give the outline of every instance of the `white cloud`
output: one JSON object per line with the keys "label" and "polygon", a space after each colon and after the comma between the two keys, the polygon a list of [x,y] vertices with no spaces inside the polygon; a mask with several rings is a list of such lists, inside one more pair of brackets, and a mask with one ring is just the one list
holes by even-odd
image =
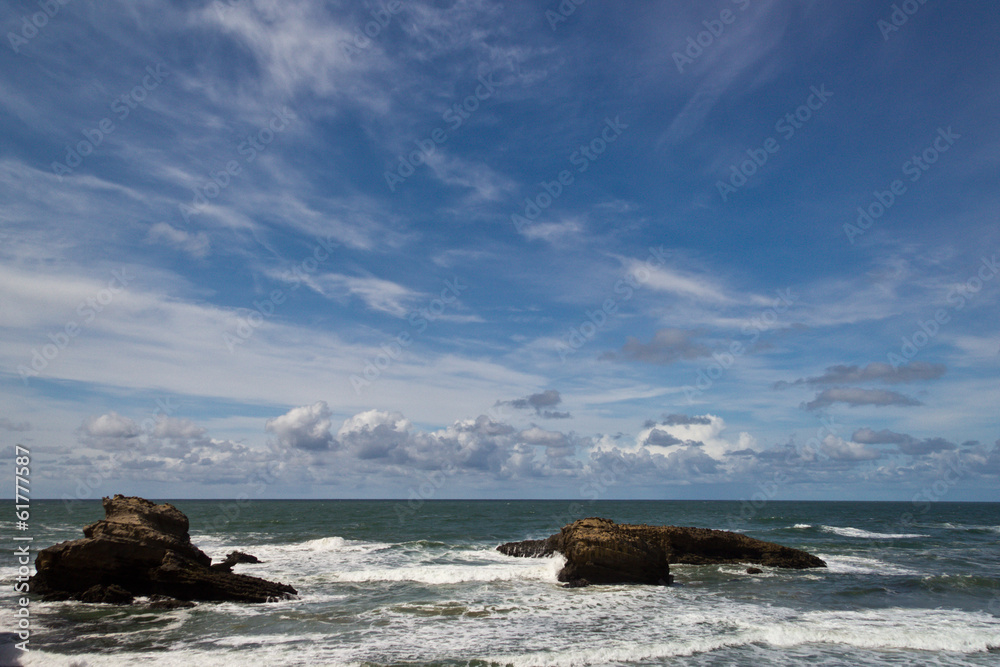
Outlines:
{"label": "white cloud", "polygon": [[306,279],[312,288],[329,298],[344,301],[350,296],[355,296],[361,299],[370,309],[387,313],[396,317],[405,317],[411,310],[410,305],[424,295],[391,281],[373,277],[359,277],[333,273],[329,273]]}
{"label": "white cloud", "polygon": [[687,423],[669,423],[683,420],[666,420],[668,423],[649,426],[642,429],[637,436],[634,451],[644,448],[654,453],[669,454],[685,448],[691,443],[700,443],[702,452],[720,462],[731,452],[756,447],[756,439],[747,432],[739,432],[735,443],[723,437],[726,426],[724,419],[716,415],[706,414],[697,419],[687,420]]}
{"label": "white cloud", "polygon": [[554,243],[569,237],[577,236],[584,232],[584,226],[579,219],[574,218],[556,222],[533,223],[522,227],[520,233],[530,240],[543,240],[552,243]]}
{"label": "white cloud", "polygon": [[83,434],[97,438],[133,438],[140,435],[140,429],[134,421],[113,411],[106,414],[86,419],[82,425],[81,430]]}
{"label": "white cloud", "polygon": [[208,254],[211,244],[208,235],[203,231],[193,233],[173,227],[165,222],[158,222],[151,227],[147,236],[147,240],[153,243],[162,242],[173,247],[178,248],[196,258],[203,258]]}
{"label": "white cloud", "polygon": [[206,429],[197,425],[189,420],[165,416],[161,415],[157,421],[152,431],[154,436],[160,438],[185,439],[193,439],[200,438],[206,433]]}
{"label": "white cloud", "polygon": [[821,451],[832,459],[839,461],[866,461],[875,460],[882,457],[882,453],[877,450],[868,447],[861,443],[848,441],[831,434],[822,439]]}
{"label": "white cloud", "polygon": [[629,260],[626,266],[633,275],[639,276],[646,275],[647,270],[649,277],[643,284],[653,290],[671,293],[681,297],[706,301],[717,304],[727,304],[732,303],[736,300],[724,293],[723,289],[704,276],[699,276],[663,267],[647,268],[644,261],[634,260]]}
{"label": "white cloud", "polygon": [[281,443],[288,447],[314,451],[328,450],[337,444],[331,433],[331,410],[325,401],[318,401],[311,405],[294,408],[282,416],[266,420],[265,429],[276,435]]}

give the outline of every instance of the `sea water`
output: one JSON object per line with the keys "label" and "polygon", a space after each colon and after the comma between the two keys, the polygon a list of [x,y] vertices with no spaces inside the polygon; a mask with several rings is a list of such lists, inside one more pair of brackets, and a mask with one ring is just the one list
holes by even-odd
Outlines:
{"label": "sea water", "polygon": [[[143,607],[32,601],[30,653],[5,652],[23,666],[186,665],[568,665],[1000,665],[1000,504],[959,503],[771,502],[757,506],[725,501],[604,501],[576,503],[564,501],[255,501],[247,503],[172,500],[190,518],[192,542],[218,561],[234,548],[256,555],[263,563],[237,565],[234,571],[291,584],[300,592],[297,599],[265,604],[201,603],[191,609],[151,610]],[[825,559],[829,568],[797,571],[763,567],[764,573],[750,576],[742,565],[672,566],[676,584],[666,587],[615,585],[566,590],[555,579],[563,558],[521,559],[504,556],[494,549],[501,542],[549,536],[570,519],[596,515],[624,523],[666,524],[737,530],[754,537],[806,550]],[[34,501],[31,532],[35,549],[82,536],[81,526],[104,517],[100,502]],[[15,563],[8,557],[0,568],[0,622],[5,633],[16,627]]]}

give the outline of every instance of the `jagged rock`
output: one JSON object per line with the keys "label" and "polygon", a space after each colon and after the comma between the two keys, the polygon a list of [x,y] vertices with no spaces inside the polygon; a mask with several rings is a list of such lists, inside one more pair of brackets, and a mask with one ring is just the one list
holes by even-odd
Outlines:
{"label": "jagged rock", "polygon": [[82,602],[93,603],[103,603],[127,605],[133,602],[134,596],[130,592],[115,584],[111,584],[106,586],[96,585],[77,595],[75,599]]}
{"label": "jagged rock", "polygon": [[511,542],[503,544],[497,547],[497,550],[507,555],[518,557],[544,557],[552,555],[556,550],[558,534],[543,540],[528,540],[517,542]]}
{"label": "jagged rock", "polygon": [[524,557],[539,557],[558,552],[566,556],[566,563],[558,575],[560,581],[569,582],[584,578],[591,583],[641,583],[664,584],[672,580],[669,571],[669,564],[727,564],[750,563],[775,567],[800,569],[826,566],[824,561],[806,552],[731,532],[689,527],[616,524],[608,519],[590,518],[577,521],[562,528],[560,532],[544,540],[531,540],[503,544],[497,549],[508,555]]}
{"label": "jagged rock", "polygon": [[241,563],[247,563],[256,564],[261,562],[256,556],[239,551],[233,551],[228,554],[222,562],[210,565],[213,570],[231,572],[234,565]]}
{"label": "jagged rock", "polygon": [[180,600],[166,596],[155,594],[149,597],[148,608],[153,609],[165,609],[190,608],[197,605],[193,602]]}
{"label": "jagged rock", "polygon": [[287,585],[211,568],[211,559],[190,542],[187,517],[170,504],[157,505],[145,499],[119,495],[103,499],[106,518],[85,527],[83,539],[64,542],[40,551],[35,561],[36,573],[30,580],[31,591],[48,599],[78,598],[96,586],[106,588],[114,585],[132,596],[157,594],[185,600],[264,602],[296,594],[295,589]]}
{"label": "jagged rock", "polygon": [[562,588],[580,588],[587,587],[591,584],[588,580],[584,579],[575,579],[567,582],[563,584]]}
{"label": "jagged rock", "polygon": [[755,567],[749,567],[746,569],[746,573],[751,575],[758,574],[762,574],[763,570],[759,568]]}

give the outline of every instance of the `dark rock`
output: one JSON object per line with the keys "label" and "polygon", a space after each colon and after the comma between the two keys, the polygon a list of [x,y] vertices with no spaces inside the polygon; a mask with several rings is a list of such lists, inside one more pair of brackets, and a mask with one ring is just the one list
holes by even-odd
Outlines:
{"label": "dark rock", "polygon": [[241,563],[257,564],[262,562],[256,556],[239,551],[233,551],[228,554],[222,562],[211,565],[211,568],[220,571],[231,572],[234,565]]}
{"label": "dark rock", "polygon": [[196,607],[196,603],[189,601],[184,601],[166,596],[153,594],[149,599],[148,608],[153,609],[167,610],[171,609]]}
{"label": "dark rock", "polygon": [[497,550],[512,556],[537,557],[559,552],[566,556],[566,564],[557,576],[560,581],[566,582],[585,578],[591,583],[633,583],[666,584],[672,581],[669,571],[669,564],[728,564],[751,563],[774,567],[801,569],[826,566],[824,561],[806,552],[731,532],[689,527],[618,524],[606,519],[588,518],[567,525],[558,533],[544,540],[532,540],[502,544]]}
{"label": "dark rock", "polygon": [[591,584],[588,580],[584,579],[575,579],[567,582],[561,587],[566,588],[580,588],[587,587]]}
{"label": "dark rock", "polygon": [[746,569],[746,573],[751,575],[758,574],[762,574],[763,570],[759,568],[755,567],[749,567]]}
{"label": "dark rock", "polygon": [[64,542],[40,551],[35,561],[36,573],[30,580],[31,591],[48,599],[64,599],[78,596],[95,586],[106,587],[114,585],[134,595],[164,595],[182,600],[263,602],[288,597],[296,593],[295,589],[286,585],[210,567],[211,559],[190,542],[187,517],[170,504],[157,505],[143,498],[118,495],[103,499],[106,518],[85,527],[83,539]]}
{"label": "dark rock", "polygon": [[562,529],[558,540],[559,550],[566,558],[566,563],[558,574],[559,581],[569,582],[583,578],[593,584],[630,583],[649,584],[666,584],[670,582],[669,565],[665,551],[658,542],[645,540],[640,536],[608,520],[595,518],[578,521]]}
{"label": "dark rock", "polygon": [[511,542],[503,544],[497,547],[497,550],[507,555],[518,557],[544,557],[549,556],[557,551],[556,544],[558,535],[554,535],[544,540],[528,540],[517,542]]}
{"label": "dark rock", "polygon": [[111,584],[106,586],[96,585],[77,595],[75,599],[82,602],[93,603],[103,603],[129,605],[133,602],[134,596],[130,592],[115,584]]}

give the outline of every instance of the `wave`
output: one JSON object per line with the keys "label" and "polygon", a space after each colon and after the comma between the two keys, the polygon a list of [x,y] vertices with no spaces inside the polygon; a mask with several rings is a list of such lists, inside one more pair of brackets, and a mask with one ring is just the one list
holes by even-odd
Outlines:
{"label": "wave", "polygon": [[958,524],[958,525],[948,522],[940,525],[946,529],[972,533],[977,534],[981,534],[1000,533],[1000,526],[982,525],[968,525]]}
{"label": "wave", "polygon": [[[893,608],[884,610],[833,612],[808,612],[793,620],[776,619],[762,628],[756,619],[740,620],[729,618],[725,621],[737,626],[735,634],[681,639],[662,642],[613,646],[604,648],[539,651],[528,655],[506,654],[487,658],[491,662],[528,667],[613,664],[657,661],[678,657],[688,657],[727,648],[757,644],[785,650],[801,646],[825,645],[864,650],[900,650],[950,652],[961,654],[984,653],[1000,647],[1000,627],[992,617],[982,613],[936,610],[941,615],[940,622],[915,610]],[[843,658],[842,648],[835,652]]]}
{"label": "wave", "polygon": [[811,524],[807,524],[799,523],[791,527],[794,529],[809,529],[813,527]]}
{"label": "wave", "polygon": [[822,554],[819,556],[827,562],[827,571],[836,574],[871,574],[916,576],[921,574],[920,572],[900,566],[891,564],[877,559],[857,556],[839,556]]}
{"label": "wave", "polygon": [[845,527],[829,526],[823,525],[820,529],[824,532],[831,533],[845,537],[864,539],[908,539],[930,537],[925,534],[905,533],[882,533],[869,531],[852,527]]}
{"label": "wave", "polygon": [[412,582],[430,584],[457,584],[469,582],[528,581],[541,581],[553,583],[557,582],[557,574],[566,561],[560,554],[548,558],[526,559],[516,564],[489,562],[485,564],[424,564],[398,567],[376,568],[337,572],[332,574],[333,581],[348,583],[395,582]]}

